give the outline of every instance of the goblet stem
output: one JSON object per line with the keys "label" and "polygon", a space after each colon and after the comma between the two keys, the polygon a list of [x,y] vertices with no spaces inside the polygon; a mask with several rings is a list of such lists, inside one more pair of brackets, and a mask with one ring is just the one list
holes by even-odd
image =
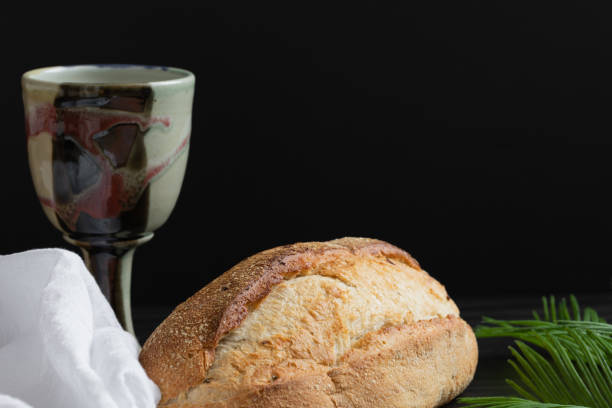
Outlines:
{"label": "goblet stem", "polygon": [[136,238],[119,239],[112,237],[82,237],[76,238],[68,235],[64,235],[65,240],[72,244],[80,247],[85,263],[97,282],[102,292],[112,307],[120,323],[125,330],[135,335],[132,318],[131,307],[131,282],[133,255],[136,247],[148,241],[154,236],[151,232],[147,234]]}

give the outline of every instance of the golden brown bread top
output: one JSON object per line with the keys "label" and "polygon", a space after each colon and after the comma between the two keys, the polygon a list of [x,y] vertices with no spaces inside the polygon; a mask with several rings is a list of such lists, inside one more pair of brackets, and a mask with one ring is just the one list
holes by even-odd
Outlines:
{"label": "golden brown bread top", "polygon": [[[259,253],[241,262],[209,284],[178,307],[155,331],[143,346],[140,361],[162,392],[162,404],[178,397],[183,401],[189,389],[206,400],[222,399],[250,386],[256,386],[282,374],[284,380],[327,370],[355,345],[355,340],[368,331],[380,329],[381,325],[402,324],[438,316],[458,315],[458,310],[441,285],[429,276],[407,252],[382,241],[360,238],[345,238],[334,241],[302,243],[275,248]],[[376,310],[380,302],[382,308],[378,316],[353,316],[348,320],[352,308],[363,310]],[[306,322],[300,311],[307,310],[315,319],[311,322]],[[297,327],[282,328],[293,321],[300,321]],[[247,326],[239,327],[252,310]],[[215,381],[209,384],[210,369]],[[219,352],[221,360],[212,367]],[[274,296],[266,297],[274,287]],[[301,303],[291,305],[297,297]],[[418,299],[407,299],[406,293]],[[283,370],[283,363],[292,365]]]}
{"label": "golden brown bread top", "polygon": [[394,259],[398,259],[419,269],[419,265],[408,253],[383,241],[357,238],[345,238],[327,242],[313,242],[282,246],[261,252],[250,257],[239,263],[203,288],[176,308],[172,313],[153,333],[146,342],[139,359],[150,376],[159,386],[163,395],[162,401],[176,397],[184,388],[185,383],[196,385],[203,381],[210,366],[214,360],[214,351],[221,337],[241,324],[248,312],[248,306],[265,297],[274,286],[290,275],[346,253],[357,255],[364,253],[381,255]]}

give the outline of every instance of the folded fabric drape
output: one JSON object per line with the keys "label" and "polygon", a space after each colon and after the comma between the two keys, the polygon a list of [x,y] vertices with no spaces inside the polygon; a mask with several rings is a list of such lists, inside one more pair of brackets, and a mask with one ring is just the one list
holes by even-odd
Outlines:
{"label": "folded fabric drape", "polygon": [[39,249],[0,257],[0,408],[64,408],[68,407],[91,408],[154,408],[161,397],[158,388],[147,376],[138,361],[139,345],[134,337],[122,329],[109,305],[79,256],[63,249]]}

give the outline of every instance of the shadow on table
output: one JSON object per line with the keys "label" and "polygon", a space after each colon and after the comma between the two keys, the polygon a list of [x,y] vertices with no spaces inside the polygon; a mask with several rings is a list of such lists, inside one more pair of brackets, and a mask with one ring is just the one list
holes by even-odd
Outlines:
{"label": "shadow on table", "polygon": [[[515,378],[515,373],[505,358],[495,358],[493,359],[480,359],[475,377],[471,383],[461,396],[466,397],[495,396],[505,396],[516,395],[512,388],[505,383],[504,378]],[[460,407],[463,406],[455,401],[444,406],[448,408]]]}

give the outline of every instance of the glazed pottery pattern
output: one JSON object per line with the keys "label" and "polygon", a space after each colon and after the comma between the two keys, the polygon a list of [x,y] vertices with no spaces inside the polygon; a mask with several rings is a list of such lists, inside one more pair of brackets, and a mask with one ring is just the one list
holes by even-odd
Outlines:
{"label": "glazed pottery pattern", "polygon": [[64,233],[65,238],[83,249],[86,261],[125,327],[131,329],[129,306],[129,286],[132,252],[137,245],[150,239],[153,231],[167,220],[177,200],[185,171],[191,130],[191,115],[195,78],[190,72],[174,68],[115,65],[79,66],[44,68],[27,72],[22,79],[28,155],[33,182],[44,211],[54,226]]}

